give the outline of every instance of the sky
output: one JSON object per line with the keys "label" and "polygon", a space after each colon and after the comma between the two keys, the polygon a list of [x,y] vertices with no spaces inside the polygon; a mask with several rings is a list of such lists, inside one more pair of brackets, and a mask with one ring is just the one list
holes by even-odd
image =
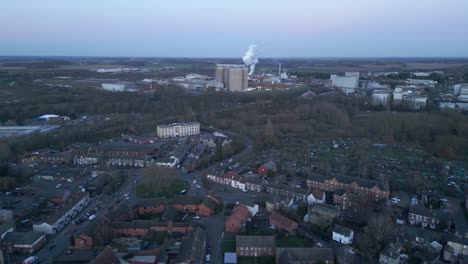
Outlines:
{"label": "sky", "polygon": [[0,55],[75,56],[184,57],[242,57],[250,44],[257,44],[258,57],[468,57],[468,0],[286,0],[133,0],[16,0],[10,1],[2,0],[0,4]]}

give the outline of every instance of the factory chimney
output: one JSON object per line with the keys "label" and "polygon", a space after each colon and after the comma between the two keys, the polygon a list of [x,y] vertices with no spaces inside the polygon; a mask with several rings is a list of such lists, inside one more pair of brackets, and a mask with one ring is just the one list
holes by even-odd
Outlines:
{"label": "factory chimney", "polygon": [[281,80],[281,61],[279,64],[279,75],[278,75]]}

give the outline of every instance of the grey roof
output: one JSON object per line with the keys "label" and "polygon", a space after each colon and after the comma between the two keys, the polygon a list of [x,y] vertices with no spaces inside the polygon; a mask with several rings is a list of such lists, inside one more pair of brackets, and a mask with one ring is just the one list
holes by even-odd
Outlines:
{"label": "grey roof", "polygon": [[339,182],[341,183],[350,184],[354,182],[356,182],[359,186],[367,188],[371,188],[375,186],[379,187],[380,189],[385,190],[385,188],[381,182],[372,180],[355,177],[347,176],[326,175],[317,174],[313,174],[309,175],[308,180],[313,181],[323,182],[327,180],[330,180],[334,178]]}
{"label": "grey roof", "polygon": [[167,199],[165,198],[153,198],[151,199],[145,199],[139,200],[136,206],[139,207],[147,207],[151,206],[166,205],[167,203]]}
{"label": "grey roof", "polygon": [[217,203],[212,199],[208,197],[207,197],[203,200],[202,204],[206,206],[206,207],[210,209],[214,209],[216,207]]}
{"label": "grey roof", "polygon": [[276,243],[275,236],[243,236],[237,235],[236,238],[236,246],[237,248],[242,247],[276,247]]}
{"label": "grey roof", "polygon": [[380,254],[392,259],[397,259],[399,256],[400,251],[402,247],[402,243],[390,243],[382,250]]}
{"label": "grey roof", "polygon": [[189,236],[184,238],[182,241],[177,259],[177,262],[187,261],[192,262],[202,262],[205,254],[206,234],[202,228],[198,227],[191,232]]}
{"label": "grey roof", "polygon": [[201,123],[195,122],[188,122],[186,123],[179,123],[165,124],[157,125],[157,127],[162,128],[166,128],[180,125],[184,126],[185,125],[198,125]]}
{"label": "grey roof", "polygon": [[15,221],[11,220],[12,221],[7,221],[3,222],[0,226],[0,235],[7,231],[8,230],[13,227],[14,229],[15,225]]}
{"label": "grey roof", "polygon": [[130,261],[132,262],[134,261],[136,262],[155,263],[156,259],[156,256],[154,255],[148,255],[146,256],[137,256],[133,257]]}
{"label": "grey roof", "polygon": [[336,224],[334,229],[333,230],[334,233],[337,233],[342,235],[348,237],[350,236],[353,230],[349,228],[339,225]]}
{"label": "grey roof", "polygon": [[333,262],[334,258],[333,249],[331,248],[277,248],[276,252],[278,263],[285,264],[296,264],[303,263],[306,261],[310,261],[321,262],[325,263],[326,261]]}
{"label": "grey roof", "polygon": [[153,225],[153,221],[149,220],[135,220],[131,222],[114,222],[112,223],[112,227],[116,229],[148,229]]}
{"label": "grey roof", "polygon": [[166,208],[163,213],[161,217],[161,219],[165,220],[166,221],[172,221],[173,223],[177,219],[179,215],[179,211],[176,209],[172,207],[166,207]]}
{"label": "grey roof", "polygon": [[417,205],[415,206],[411,206],[409,212],[410,213],[427,217],[430,217],[439,219],[443,218],[443,215],[444,213],[437,210],[433,210],[425,207],[421,205]]}
{"label": "grey roof", "polygon": [[201,196],[196,196],[180,195],[176,195],[178,196],[174,196],[172,200],[169,203],[169,204],[174,205],[198,205],[202,203],[203,199],[203,197]]}
{"label": "grey roof", "polygon": [[8,232],[5,236],[2,241],[5,242],[12,242],[16,244],[32,245],[35,242],[42,236],[44,236],[44,233],[36,231],[21,232],[17,232],[15,231],[13,232]]}

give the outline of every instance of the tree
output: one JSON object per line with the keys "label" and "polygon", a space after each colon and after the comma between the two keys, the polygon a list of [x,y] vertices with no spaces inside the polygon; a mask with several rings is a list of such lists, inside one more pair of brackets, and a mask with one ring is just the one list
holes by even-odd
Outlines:
{"label": "tree", "polygon": [[106,221],[104,217],[99,217],[101,218],[98,218],[91,233],[92,233],[93,243],[96,245],[101,246],[105,246],[109,244],[112,240],[113,236],[113,233],[111,225]]}
{"label": "tree", "polygon": [[176,182],[179,177],[179,171],[173,168],[165,168],[159,167],[155,165],[150,165],[143,170],[143,182],[147,190],[158,193],[164,193],[168,191],[172,185]]}
{"label": "tree", "polygon": [[370,219],[368,227],[370,233],[377,242],[381,245],[386,241],[390,239],[393,235],[394,228],[392,224],[391,218],[387,212],[386,210],[382,213],[374,216]]}
{"label": "tree", "polygon": [[276,138],[275,133],[272,122],[270,118],[268,118],[267,121],[263,135],[264,137],[264,143],[267,145],[275,145],[277,142],[278,144],[278,139]]}
{"label": "tree", "polygon": [[222,160],[223,158],[223,149],[221,144],[219,143],[217,143],[216,146],[215,156],[215,160],[218,162]]}

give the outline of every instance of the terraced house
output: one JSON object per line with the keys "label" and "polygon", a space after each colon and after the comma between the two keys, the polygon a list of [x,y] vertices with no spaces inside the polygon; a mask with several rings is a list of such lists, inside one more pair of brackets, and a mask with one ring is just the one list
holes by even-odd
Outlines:
{"label": "terraced house", "polygon": [[308,187],[314,189],[318,189],[324,191],[331,191],[344,190],[349,192],[360,193],[364,194],[368,199],[375,201],[381,201],[387,199],[389,196],[389,190],[381,182],[365,179],[355,177],[343,176],[327,176],[316,174],[314,174],[309,176],[306,182]]}

